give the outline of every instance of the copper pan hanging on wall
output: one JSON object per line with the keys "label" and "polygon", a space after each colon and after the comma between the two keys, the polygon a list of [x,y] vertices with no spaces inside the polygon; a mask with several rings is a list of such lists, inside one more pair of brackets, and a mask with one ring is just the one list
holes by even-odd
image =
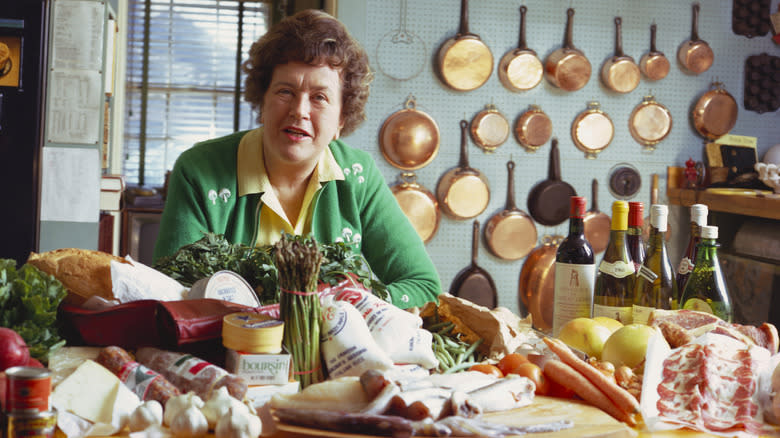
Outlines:
{"label": "copper pan hanging on wall", "polygon": [[436,198],[427,188],[417,183],[415,172],[402,172],[400,175],[400,181],[391,187],[392,192],[404,213],[408,218],[422,240],[427,243],[434,237],[438,230],[441,218],[441,215]]}
{"label": "copper pan hanging on wall", "polygon": [[598,153],[608,147],[614,136],[614,125],[611,119],[605,112],[601,110],[598,102],[590,102],[587,109],[578,114],[572,124],[571,129],[571,136],[576,147],[585,153],[586,158],[591,159],[596,158]]}
{"label": "copper pan hanging on wall", "polygon": [[475,144],[486,152],[489,153],[493,152],[507,140],[510,132],[510,126],[507,119],[493,104],[489,104],[472,119],[470,126],[470,131],[471,137]]}
{"label": "copper pan hanging on wall", "polygon": [[469,91],[480,87],[487,81],[493,70],[493,56],[487,45],[480,39],[479,35],[469,32],[468,9],[468,0],[461,0],[461,6],[460,25],[458,33],[444,42],[438,51],[436,59],[437,63],[436,70],[444,84],[458,91]]}
{"label": "copper pan hanging on wall", "polygon": [[603,83],[611,90],[620,93],[627,93],[633,91],[638,85],[641,77],[639,66],[635,63],[634,59],[623,52],[622,43],[622,21],[621,17],[615,17],[614,21],[615,25],[615,54],[602,65],[601,76]]}
{"label": "copper pan hanging on wall", "polygon": [[663,105],[657,102],[653,96],[645,96],[642,102],[635,107],[629,117],[629,130],[633,138],[639,143],[644,146],[646,150],[650,151],[654,150],[656,145],[665,139],[671,131],[672,125],[672,119],[671,112]]}
{"label": "copper pan hanging on wall", "polygon": [[574,9],[570,7],[567,11],[567,19],[566,28],[563,46],[552,52],[545,60],[545,78],[553,85],[566,91],[575,91],[580,89],[586,85],[589,80],[591,73],[591,65],[586,56],[578,49],[574,46],[572,37]]}
{"label": "copper pan hanging on wall", "polygon": [[416,170],[429,164],[436,156],[439,150],[440,138],[439,129],[434,119],[426,113],[416,108],[416,99],[410,95],[405,102],[405,108],[394,113],[386,119],[380,130],[379,137],[380,148],[383,156],[391,165],[403,170]]}
{"label": "copper pan hanging on wall", "polygon": [[547,142],[551,138],[552,132],[552,122],[549,116],[537,105],[530,105],[529,108],[520,115],[515,123],[515,136],[520,145],[529,151],[533,152],[537,150]]}
{"label": "copper pan hanging on wall", "polygon": [[650,43],[650,50],[641,57],[639,65],[641,71],[649,80],[659,80],[665,78],[668,74],[670,70],[670,63],[663,52],[657,50],[656,45],[656,35],[657,27],[654,22],[650,27],[651,34]]}
{"label": "copper pan hanging on wall", "polygon": [[698,133],[706,139],[713,140],[730,132],[736,123],[738,114],[738,105],[734,97],[726,91],[721,82],[715,82],[711,85],[711,89],[703,94],[698,100],[693,109],[691,116],[694,127]]}
{"label": "copper pan hanging on wall", "polygon": [[698,18],[700,7],[699,3],[693,3],[692,8],[692,18],[691,35],[690,39],[683,42],[678,49],[677,56],[678,60],[685,70],[695,74],[699,74],[708,70],[711,66],[714,60],[714,54],[711,48],[707,42],[699,38],[698,31]]}
{"label": "copper pan hanging on wall", "polygon": [[534,249],[526,258],[520,272],[518,284],[518,307],[527,309],[531,316],[533,327],[543,331],[548,331],[552,329],[554,293],[555,260],[558,247],[563,238],[562,236],[555,236],[545,235],[542,239],[542,243]]}
{"label": "copper pan hanging on wall", "polygon": [[611,221],[610,216],[599,210],[598,203],[598,180],[594,178],[592,181],[592,187],[591,208],[587,211],[583,220],[584,224],[585,234],[587,241],[591,244],[594,254],[599,253],[605,250],[608,244],[610,235]]}
{"label": "copper pan hanging on wall", "polygon": [[487,178],[483,173],[469,165],[467,148],[468,140],[468,123],[465,119],[460,121],[461,137],[460,160],[458,166],[445,172],[439,180],[436,191],[439,206],[443,213],[449,217],[460,220],[473,218],[485,211],[490,199],[490,192]]}
{"label": "copper pan hanging on wall", "polygon": [[498,71],[499,79],[504,86],[511,91],[525,91],[536,87],[542,79],[544,68],[535,51],[529,49],[526,43],[525,19],[527,8],[524,4],[520,8],[520,19],[519,42],[517,47],[511,50],[504,55],[499,62]]}

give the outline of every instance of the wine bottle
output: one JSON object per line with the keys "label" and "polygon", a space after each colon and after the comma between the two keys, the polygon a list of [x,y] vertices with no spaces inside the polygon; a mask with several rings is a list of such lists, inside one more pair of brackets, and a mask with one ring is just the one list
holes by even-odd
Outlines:
{"label": "wine bottle", "polygon": [[629,253],[626,240],[628,211],[629,207],[626,201],[615,201],[612,206],[612,212],[610,236],[608,244],[598,268],[594,293],[594,302],[593,315],[613,318],[625,324],[632,323],[632,310],[635,267]]}
{"label": "wine bottle", "polygon": [[660,204],[655,204],[650,206],[651,214],[650,231],[646,258],[636,275],[634,290],[633,310],[632,315],[634,323],[647,324],[651,312],[655,309],[676,309],[679,295],[672,265],[669,258],[665,242],[665,235],[667,227],[668,213],[668,206]]}
{"label": "wine bottle", "polygon": [[561,328],[567,321],[579,317],[591,317],[595,274],[594,254],[591,246],[584,234],[584,220],[586,201],[584,197],[575,196],[571,198],[571,207],[568,236],[562,241],[557,250],[555,266],[554,283],[553,334],[557,335]]}
{"label": "wine bottle", "polygon": [[645,257],[645,243],[642,236],[643,232],[643,220],[644,208],[642,202],[629,202],[628,226],[626,238],[629,254],[634,264],[636,271],[640,268],[644,261]]}
{"label": "wine bottle", "polygon": [[693,268],[697,250],[700,241],[701,227],[707,224],[708,207],[703,204],[695,204],[691,206],[690,214],[691,216],[689,241],[678,266],[676,274],[676,281],[679,292],[682,292]]}
{"label": "wine bottle", "polygon": [[687,281],[680,300],[683,309],[697,310],[713,314],[728,322],[732,322],[733,316],[733,310],[729,293],[722,273],[717,254],[717,247],[718,227],[704,225],[701,229],[701,240],[698,245],[694,267]]}

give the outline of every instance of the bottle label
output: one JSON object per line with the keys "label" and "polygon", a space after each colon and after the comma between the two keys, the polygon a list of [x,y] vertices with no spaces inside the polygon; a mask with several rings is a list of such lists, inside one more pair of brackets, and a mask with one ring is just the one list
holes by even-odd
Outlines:
{"label": "bottle label", "polygon": [[642,265],[639,270],[638,275],[644,278],[650,282],[654,282],[658,277],[659,276],[648,267],[644,265]]}
{"label": "bottle label", "polygon": [[633,304],[632,312],[632,316],[634,324],[635,323],[647,325],[649,318],[651,314],[656,308],[634,305]]}
{"label": "bottle label", "polygon": [[595,281],[595,264],[572,264],[555,262],[553,332],[556,336],[562,326],[569,320],[579,317],[591,317],[591,311],[593,303],[593,296]]}
{"label": "bottle label", "polygon": [[619,307],[596,304],[593,305],[593,317],[602,316],[614,319],[625,325],[632,323],[632,307]]}
{"label": "bottle label", "polygon": [[634,264],[626,261],[620,260],[614,262],[610,262],[602,260],[599,266],[599,271],[609,275],[616,278],[624,278],[635,273],[635,269]]}
{"label": "bottle label", "polygon": [[680,262],[679,266],[678,267],[677,273],[682,275],[686,275],[691,273],[694,267],[694,265],[692,261],[687,257],[683,257]]}

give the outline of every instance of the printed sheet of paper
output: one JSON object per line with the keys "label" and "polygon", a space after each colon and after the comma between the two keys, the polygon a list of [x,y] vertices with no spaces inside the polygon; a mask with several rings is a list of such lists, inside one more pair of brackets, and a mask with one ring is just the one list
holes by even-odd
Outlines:
{"label": "printed sheet of paper", "polygon": [[47,109],[47,122],[48,142],[61,143],[92,144],[96,145],[99,140],[101,118],[104,108],[101,73],[94,71],[53,71],[50,76],[51,82],[49,89],[49,101]]}
{"label": "printed sheet of paper", "polygon": [[100,157],[98,148],[80,148],[47,146],[43,148],[42,160],[41,221],[86,222],[98,222],[100,206]]}
{"label": "printed sheet of paper", "polygon": [[54,5],[52,41],[51,66],[54,70],[65,69],[102,71],[103,63],[104,13],[104,6],[102,2],[82,0],[56,0]]}

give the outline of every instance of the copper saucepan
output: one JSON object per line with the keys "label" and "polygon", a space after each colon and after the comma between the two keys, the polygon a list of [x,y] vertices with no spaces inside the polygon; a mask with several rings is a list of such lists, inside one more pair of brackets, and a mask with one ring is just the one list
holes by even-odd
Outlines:
{"label": "copper saucepan", "polygon": [[642,102],[636,106],[629,117],[629,130],[632,136],[636,141],[644,146],[646,150],[650,151],[654,150],[656,145],[668,136],[672,127],[672,121],[671,112],[663,105],[657,102],[653,96],[645,96]]}
{"label": "copper saucepan", "polygon": [[657,27],[654,22],[650,27],[651,34],[650,43],[650,51],[641,57],[639,65],[641,71],[649,80],[660,80],[668,75],[670,68],[670,63],[663,52],[658,51],[656,47],[656,35]]}
{"label": "copper saucepan", "polygon": [[517,260],[526,256],[533,248],[537,241],[537,230],[531,217],[517,207],[515,200],[514,183],[514,173],[515,163],[511,159],[507,164],[508,175],[507,190],[507,197],[505,209],[493,215],[487,223],[484,229],[484,235],[487,246],[491,253],[504,260]]}
{"label": "copper saucepan", "polygon": [[704,93],[698,100],[694,107],[691,115],[694,127],[698,133],[707,139],[712,140],[728,133],[736,124],[738,112],[738,106],[734,97],[724,89],[722,82],[714,82],[711,86],[712,89]]}
{"label": "copper saucepan", "polygon": [[480,87],[487,81],[493,71],[493,56],[487,45],[482,41],[478,35],[469,32],[468,17],[468,0],[461,0],[461,11],[459,32],[453,37],[446,40],[438,50],[437,59],[437,70],[444,84],[458,91],[469,91]]}
{"label": "copper saucepan", "polygon": [[490,192],[487,178],[483,173],[469,166],[467,149],[468,137],[468,123],[465,119],[460,121],[461,132],[461,138],[460,161],[458,166],[449,170],[443,174],[438,183],[436,192],[440,207],[443,213],[454,219],[468,219],[473,218],[482,213],[488,205],[490,198]]}
{"label": "copper saucepan", "polygon": [[489,104],[472,119],[470,126],[470,131],[472,139],[476,145],[488,153],[493,152],[507,140],[510,130],[510,126],[508,120],[493,104]]}
{"label": "copper saucepan", "polygon": [[515,124],[515,135],[518,142],[526,149],[531,152],[536,151],[548,141],[552,134],[552,122],[549,116],[537,105],[530,105],[530,107],[519,116]]}
{"label": "copper saucepan", "polygon": [[611,90],[620,93],[627,93],[634,90],[638,85],[640,81],[640,70],[634,59],[624,53],[622,45],[622,32],[621,28],[622,21],[621,17],[615,17],[614,21],[615,25],[615,54],[602,65],[601,76],[603,83]]}
{"label": "copper saucepan", "polygon": [[571,133],[572,139],[576,147],[585,153],[585,157],[589,159],[595,159],[599,153],[609,146],[614,136],[614,125],[610,117],[605,112],[600,109],[600,104],[594,101],[588,103],[588,108],[577,115],[574,120],[571,127]]}
{"label": "copper saucepan", "polygon": [[544,69],[535,51],[529,49],[526,43],[525,19],[527,8],[524,4],[520,8],[520,19],[519,42],[516,48],[506,53],[501,59],[499,63],[498,70],[499,79],[506,88],[512,91],[523,91],[531,89],[538,85],[542,78]]}
{"label": "copper saucepan", "polygon": [[594,178],[592,181],[592,188],[591,209],[587,211],[583,220],[584,224],[586,240],[590,243],[594,254],[602,252],[606,249],[609,239],[611,224],[610,216],[605,213],[600,211],[598,207],[598,180]]}
{"label": "copper saucepan", "polygon": [[430,163],[437,155],[439,148],[440,138],[438,126],[433,118],[425,112],[416,109],[416,101],[413,96],[409,96],[405,104],[405,108],[394,113],[386,119],[381,128],[379,136],[380,149],[385,159],[394,166],[403,170],[416,170]]}
{"label": "copper saucepan", "polygon": [[580,89],[586,85],[591,75],[591,65],[586,56],[578,49],[574,47],[572,37],[574,9],[570,7],[567,11],[567,19],[566,28],[563,46],[552,52],[545,60],[545,78],[553,85],[566,91],[575,91]]}
{"label": "copper saucepan", "polygon": [[471,264],[459,272],[452,282],[450,289],[450,294],[470,301],[476,304],[492,309],[498,305],[497,290],[493,280],[489,273],[478,265],[477,261],[479,241],[479,221],[474,219],[472,229],[472,245]]}
{"label": "copper saucepan", "polygon": [[553,322],[554,292],[555,262],[557,249],[564,237],[547,235],[542,238],[542,243],[531,252],[526,258],[520,273],[518,285],[519,307],[527,309],[531,315],[533,327],[543,331],[551,331]]}
{"label": "copper saucepan", "polygon": [[425,243],[429,242],[437,233],[441,218],[441,215],[436,198],[427,188],[417,183],[416,176],[413,172],[403,172],[399,175],[401,181],[395,184],[391,188],[392,192],[404,213],[410,221],[420,237]]}
{"label": "copper saucepan", "polygon": [[679,62],[686,70],[694,74],[699,74],[708,70],[711,66],[714,60],[714,54],[711,48],[707,42],[699,38],[698,31],[698,16],[700,8],[699,3],[693,3],[692,8],[692,23],[691,38],[682,43],[678,49],[677,56]]}

